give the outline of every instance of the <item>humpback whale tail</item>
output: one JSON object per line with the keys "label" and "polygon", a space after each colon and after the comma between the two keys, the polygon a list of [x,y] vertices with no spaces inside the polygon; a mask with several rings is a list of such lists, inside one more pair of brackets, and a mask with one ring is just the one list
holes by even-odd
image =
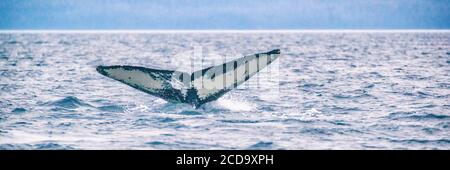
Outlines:
{"label": "humpback whale tail", "polygon": [[250,55],[215,66],[196,71],[190,74],[184,72],[169,70],[162,70],[133,66],[98,66],[96,69],[99,73],[105,76],[121,82],[139,90],[158,97],[170,102],[181,103],[188,103],[197,108],[203,104],[217,99],[226,93],[244,82],[278,58],[280,54],[280,50],[276,49],[268,52]]}

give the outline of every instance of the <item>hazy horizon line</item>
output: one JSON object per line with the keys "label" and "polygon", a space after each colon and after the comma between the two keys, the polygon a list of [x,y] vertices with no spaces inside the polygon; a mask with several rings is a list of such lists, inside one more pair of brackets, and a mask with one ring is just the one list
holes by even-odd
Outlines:
{"label": "hazy horizon line", "polygon": [[3,29],[5,30],[0,29],[0,33],[343,33],[347,32],[352,33],[402,33],[429,32],[450,32],[450,29],[222,29],[224,30],[216,29]]}

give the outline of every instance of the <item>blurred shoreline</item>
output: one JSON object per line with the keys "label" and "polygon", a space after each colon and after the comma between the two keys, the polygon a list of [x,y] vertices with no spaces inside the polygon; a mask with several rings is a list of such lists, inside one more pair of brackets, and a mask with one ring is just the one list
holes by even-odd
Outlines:
{"label": "blurred shoreline", "polygon": [[0,34],[29,33],[88,33],[96,33],[94,34],[103,33],[112,34],[133,33],[139,33],[161,34],[165,33],[169,34],[180,33],[201,33],[199,34],[208,33],[450,33],[450,29],[272,29],[263,30],[253,29],[255,30],[234,29],[226,30],[228,29],[220,30],[216,29],[206,30],[195,30],[173,29],[159,29],[151,30],[141,29],[143,30],[137,29],[130,30],[124,29],[101,29],[97,30],[91,29],[34,29],[18,29],[16,30],[0,30]]}

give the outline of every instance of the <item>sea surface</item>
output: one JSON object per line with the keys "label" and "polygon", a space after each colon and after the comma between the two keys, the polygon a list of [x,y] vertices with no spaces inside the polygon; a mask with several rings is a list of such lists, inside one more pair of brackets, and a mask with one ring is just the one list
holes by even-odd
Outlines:
{"label": "sea surface", "polygon": [[[196,33],[192,32],[94,33],[12,33],[2,32],[0,36],[0,149],[446,149],[450,149],[450,32],[250,32]],[[130,65],[172,70],[187,69],[193,56],[202,56],[202,68],[247,55],[279,48],[282,54],[277,61],[244,84],[215,101],[194,109],[191,105],[170,103],[103,76],[96,72],[95,67],[99,65]]]}

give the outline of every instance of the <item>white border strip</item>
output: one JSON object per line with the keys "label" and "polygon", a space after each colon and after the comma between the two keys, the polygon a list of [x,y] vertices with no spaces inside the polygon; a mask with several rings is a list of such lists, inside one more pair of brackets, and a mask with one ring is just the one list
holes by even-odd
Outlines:
{"label": "white border strip", "polygon": [[246,34],[259,33],[450,33],[450,29],[391,29],[393,30],[385,29],[376,30],[374,29],[357,29],[353,30],[349,29],[321,29],[299,30],[0,30],[0,34],[34,34],[38,33],[61,34],[120,34],[124,33],[131,34],[143,34],[141,33],[150,34],[169,34],[180,33],[182,34],[187,33],[192,34],[199,33],[203,34],[204,33],[242,33]]}

